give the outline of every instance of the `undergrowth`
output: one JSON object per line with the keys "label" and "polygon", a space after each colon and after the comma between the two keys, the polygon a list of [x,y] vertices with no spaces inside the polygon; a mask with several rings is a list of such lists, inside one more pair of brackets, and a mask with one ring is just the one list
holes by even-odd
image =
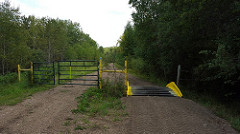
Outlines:
{"label": "undergrowth", "polygon": [[[30,82],[28,77],[29,77],[28,73],[22,73],[21,76],[21,82],[18,82],[15,74],[11,74],[11,76],[7,75],[8,76],[1,76],[3,81],[5,82],[0,83],[0,105],[14,105],[18,103],[27,98],[33,94],[37,92],[46,90],[51,88],[53,86],[45,85],[34,85]],[[8,78],[3,78],[3,77],[7,77]]]}
{"label": "undergrowth", "polygon": [[121,102],[120,98],[123,96],[124,92],[124,86],[121,85],[123,84],[118,84],[114,86],[108,81],[107,82],[103,82],[103,89],[99,89],[94,87],[90,88],[83,94],[79,97],[77,97],[78,103],[78,108],[73,110],[71,110],[75,113],[81,113],[86,114],[90,116],[103,115],[103,116],[112,114],[118,110],[122,110],[124,109],[124,105]]}
{"label": "undergrowth", "polygon": [[226,120],[230,123],[233,128],[240,132],[240,107],[239,102],[223,102],[213,96],[213,95],[205,93],[199,93],[193,90],[190,90],[186,88],[182,87],[181,88],[179,88],[183,90],[181,90],[184,96],[184,98],[190,99],[196,102],[205,107],[206,107],[212,111],[218,116]]}
{"label": "undergrowth", "polygon": [[76,124],[79,124],[75,128],[75,130],[81,130],[89,128],[102,129],[107,129],[107,127],[105,126],[89,120],[90,119],[94,117],[99,117],[104,118],[113,122],[120,121],[121,121],[124,116],[127,116],[127,113],[125,111],[125,105],[123,105],[120,99],[124,94],[124,87],[122,82],[120,82],[114,83],[116,82],[103,81],[103,87],[102,89],[94,88],[94,87],[87,89],[85,93],[84,93],[79,97],[75,98],[78,100],[78,105],[77,109],[72,110],[73,113],[81,113],[83,117],[81,121]]}
{"label": "undergrowth", "polygon": [[[141,73],[133,69],[129,68],[127,69],[128,73],[129,73],[139,78],[141,78],[153,83],[154,84],[162,86],[166,86],[168,83],[163,79],[154,77],[153,75],[149,74],[147,74]],[[120,65],[116,63],[114,64],[117,68],[121,69],[125,69],[123,68],[125,67]]]}

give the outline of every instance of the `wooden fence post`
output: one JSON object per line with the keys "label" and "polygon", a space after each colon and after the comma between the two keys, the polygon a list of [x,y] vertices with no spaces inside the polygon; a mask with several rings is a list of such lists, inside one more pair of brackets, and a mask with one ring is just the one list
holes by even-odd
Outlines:
{"label": "wooden fence post", "polygon": [[181,65],[178,65],[177,72],[177,77],[176,84],[179,85],[180,76],[181,70]]}

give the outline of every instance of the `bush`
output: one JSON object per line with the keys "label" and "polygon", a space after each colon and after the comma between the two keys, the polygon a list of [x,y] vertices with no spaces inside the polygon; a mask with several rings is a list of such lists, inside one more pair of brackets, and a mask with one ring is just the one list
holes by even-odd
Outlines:
{"label": "bush", "polygon": [[107,81],[103,81],[103,91],[105,96],[110,96],[120,98],[118,97],[123,97],[126,93],[125,94],[125,89],[123,81],[119,80],[119,81],[112,82],[108,80],[110,79],[105,80]]}
{"label": "bush", "polygon": [[15,82],[18,78],[18,74],[16,73],[8,73],[5,75],[0,75],[0,84],[7,84],[13,82]]}
{"label": "bush", "polygon": [[79,97],[77,98],[78,100],[78,108],[73,110],[72,111],[72,112],[77,113],[86,113],[92,116],[97,115],[107,115],[111,109],[114,110],[119,110],[124,109],[124,106],[122,104],[120,99],[119,98],[123,96],[124,92],[124,87],[122,83],[112,84],[108,81],[104,82],[103,83],[103,89],[94,88],[90,88],[83,94]]}
{"label": "bush", "polygon": [[145,63],[143,60],[144,59],[138,58],[134,58],[130,59],[129,67],[135,70],[139,73],[143,72]]}

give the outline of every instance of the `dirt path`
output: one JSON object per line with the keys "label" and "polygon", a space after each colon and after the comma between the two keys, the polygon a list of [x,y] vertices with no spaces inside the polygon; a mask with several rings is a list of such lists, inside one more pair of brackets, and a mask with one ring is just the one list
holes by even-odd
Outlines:
{"label": "dirt path", "polygon": [[219,118],[214,115],[208,110],[199,105],[192,101],[175,97],[149,97],[131,97],[122,99],[125,101],[129,115],[128,123],[126,123],[127,133],[150,133],[154,134],[158,133],[163,134],[167,134],[165,133],[171,134],[175,133],[177,134],[181,133],[182,134],[223,134],[232,134],[236,133],[225,120]]}
{"label": "dirt path", "polygon": [[38,93],[34,95],[29,99],[25,100],[25,101],[14,106],[9,106],[1,107],[0,114],[0,133],[24,133],[28,134],[33,133],[55,133],[60,132],[65,129],[63,125],[65,119],[72,116],[71,110],[77,107],[77,102],[75,101],[75,97],[80,96],[87,87],[75,86],[59,86],[55,88],[44,92]]}
{"label": "dirt path", "polygon": [[[0,134],[7,134],[22,133],[26,134],[45,133],[101,133],[107,133],[111,134],[120,133],[144,133],[154,134],[158,133],[160,134],[165,133],[176,134],[181,133],[186,134],[190,133],[213,134],[232,134],[236,133],[225,120],[219,118],[212,114],[210,111],[190,100],[176,97],[151,97],[145,96],[139,97],[135,96],[122,98],[123,103],[125,103],[127,112],[130,115],[122,121],[114,122],[112,120],[101,117],[97,117],[89,120],[96,123],[92,128],[88,129],[75,131],[73,126],[68,126],[64,125],[67,119],[79,119],[84,118],[81,114],[75,115],[70,111],[78,106],[75,97],[79,96],[89,87],[79,86],[74,86],[59,86],[53,89],[43,92],[37,93],[30,98],[14,106],[8,106],[0,107]],[[130,75],[127,75],[131,85],[154,85],[150,83]],[[109,78],[111,80],[121,77],[118,75],[116,76],[112,73],[104,73],[103,78]]]}

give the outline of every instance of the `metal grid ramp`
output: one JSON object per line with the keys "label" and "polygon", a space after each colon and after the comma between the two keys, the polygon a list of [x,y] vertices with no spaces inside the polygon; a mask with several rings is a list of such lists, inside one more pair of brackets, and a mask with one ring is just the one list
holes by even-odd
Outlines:
{"label": "metal grid ramp", "polygon": [[131,86],[132,96],[162,96],[171,97],[176,96],[174,92],[172,92],[172,90],[166,87],[149,86]]}

